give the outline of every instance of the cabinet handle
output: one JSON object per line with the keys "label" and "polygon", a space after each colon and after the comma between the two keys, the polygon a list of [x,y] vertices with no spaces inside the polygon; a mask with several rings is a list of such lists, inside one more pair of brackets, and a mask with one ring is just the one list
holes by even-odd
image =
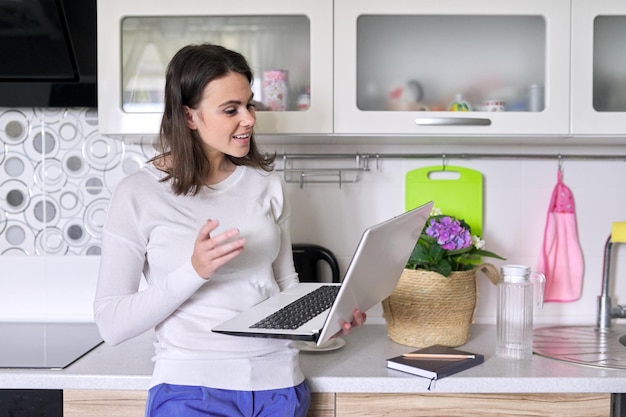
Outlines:
{"label": "cabinet handle", "polygon": [[430,126],[435,125],[449,126],[453,125],[460,126],[487,126],[491,125],[491,120],[487,118],[466,118],[444,117],[439,117],[437,118],[417,118],[414,122],[418,125]]}

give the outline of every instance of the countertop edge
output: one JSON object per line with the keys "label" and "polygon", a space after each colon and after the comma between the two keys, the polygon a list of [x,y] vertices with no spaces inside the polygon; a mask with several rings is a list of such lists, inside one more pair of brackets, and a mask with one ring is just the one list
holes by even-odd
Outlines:
{"label": "countertop edge", "polygon": [[[346,345],[335,352],[301,353],[301,366],[312,392],[343,393],[530,393],[605,393],[626,392],[626,370],[607,370],[567,363],[535,355],[529,361],[508,361],[494,356],[495,325],[472,325],[470,340],[462,349],[485,354],[485,362],[478,366],[431,383],[429,379],[389,369],[385,366],[386,359],[416,349],[393,342],[388,338],[385,325],[369,324],[355,330],[351,335],[345,337]],[[0,369],[0,389],[71,389],[94,390],[147,390],[151,382],[153,346],[153,334],[149,332],[116,346],[101,345],[68,367],[62,370],[30,369]]]}

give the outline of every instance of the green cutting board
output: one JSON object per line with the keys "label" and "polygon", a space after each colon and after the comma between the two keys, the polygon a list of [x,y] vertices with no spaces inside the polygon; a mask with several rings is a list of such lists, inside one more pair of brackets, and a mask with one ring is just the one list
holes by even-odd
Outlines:
{"label": "green cutting board", "polygon": [[405,191],[405,198],[406,210],[412,209],[432,200],[435,208],[439,208],[444,214],[448,214],[464,220],[470,225],[473,235],[482,236],[483,210],[483,177],[480,172],[472,169],[454,166],[443,166],[439,165],[411,170],[406,174]]}

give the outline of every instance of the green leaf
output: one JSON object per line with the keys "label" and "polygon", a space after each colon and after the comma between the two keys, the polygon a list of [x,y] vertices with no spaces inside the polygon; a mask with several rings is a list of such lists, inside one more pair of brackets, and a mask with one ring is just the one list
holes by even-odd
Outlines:
{"label": "green leaf", "polygon": [[455,250],[448,251],[448,253],[450,256],[454,256],[459,254],[463,254],[469,252],[473,250],[475,251],[475,249],[473,245],[472,245],[467,246],[467,247]]}
{"label": "green leaf", "polygon": [[438,262],[443,259],[446,253],[446,251],[438,245],[435,245],[430,247],[429,253],[430,257],[435,261]]}
{"label": "green leaf", "polygon": [[425,246],[430,246],[437,243],[437,239],[431,236],[427,235],[423,233],[420,236],[417,243],[422,245]]}
{"label": "green leaf", "polygon": [[472,254],[470,256],[468,253],[468,255],[461,257],[458,258],[457,261],[459,264],[470,265],[475,265],[480,263],[483,257]]}
{"label": "green leaf", "polygon": [[477,249],[472,253],[480,256],[496,258],[502,260],[506,260],[506,258],[500,256],[492,252],[478,249]]}
{"label": "green leaf", "polygon": [[442,259],[437,265],[432,267],[430,270],[437,272],[442,275],[446,277],[449,277],[452,271],[452,268],[449,262],[448,262],[444,259]]}
{"label": "green leaf", "polygon": [[423,247],[419,245],[416,245],[409,259],[410,262],[418,264],[424,262],[428,262],[432,260],[432,258],[429,252],[429,249]]}

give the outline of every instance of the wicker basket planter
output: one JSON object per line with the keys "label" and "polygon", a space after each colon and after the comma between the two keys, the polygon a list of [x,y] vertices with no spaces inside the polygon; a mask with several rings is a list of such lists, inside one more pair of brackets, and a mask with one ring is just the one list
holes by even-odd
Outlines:
{"label": "wicker basket planter", "polygon": [[416,347],[425,347],[437,344],[452,347],[463,345],[469,339],[469,330],[471,325],[476,304],[476,270],[453,272],[449,277],[445,277],[435,272],[430,271],[405,269],[395,290],[382,304],[383,308],[383,315],[387,325],[389,337],[395,342],[405,345]]}

